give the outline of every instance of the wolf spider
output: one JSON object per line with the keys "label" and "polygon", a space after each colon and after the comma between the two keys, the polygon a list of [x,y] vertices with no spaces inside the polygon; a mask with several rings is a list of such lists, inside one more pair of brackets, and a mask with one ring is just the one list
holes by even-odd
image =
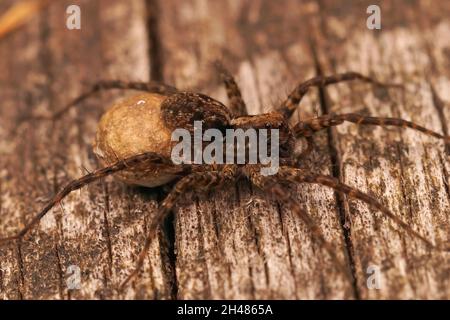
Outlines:
{"label": "wolf spider", "polygon": [[[205,191],[219,187],[225,182],[243,178],[289,204],[292,211],[311,229],[312,233],[328,252],[338,266],[342,267],[331,245],[327,243],[321,231],[312,217],[294,199],[290,194],[283,191],[283,186],[291,184],[316,184],[328,187],[373,206],[402,228],[411,236],[419,239],[431,249],[447,250],[443,245],[435,245],[400,219],[373,197],[341,182],[336,178],[307,171],[299,168],[298,161],[304,158],[313,148],[313,134],[333,126],[338,126],[346,121],[360,125],[393,126],[413,129],[434,137],[450,142],[449,138],[409,121],[397,118],[370,117],[353,113],[339,114],[328,114],[300,121],[292,127],[288,123],[302,99],[311,87],[321,87],[352,80],[358,80],[378,86],[388,87],[397,85],[381,83],[374,79],[355,72],[350,72],[327,76],[316,76],[298,85],[275,111],[259,115],[248,115],[239,88],[231,74],[217,62],[217,68],[226,88],[229,104],[228,108],[220,102],[201,94],[179,91],[173,87],[159,83],[149,82],[102,81],[50,117],[33,117],[33,119],[56,120],[74,106],[101,90],[114,89],[131,89],[147,92],[138,98],[138,102],[132,98],[124,102],[126,112],[118,116],[128,117],[136,109],[140,118],[139,104],[143,101],[147,112],[156,114],[149,126],[158,130],[181,128],[192,129],[193,120],[203,120],[204,128],[231,128],[280,129],[280,167],[277,174],[270,176],[260,175],[261,164],[223,164],[203,165],[187,164],[175,165],[167,154],[165,141],[144,146],[140,152],[122,152],[115,147],[105,148],[103,131],[110,124],[107,119],[101,121],[97,133],[96,148],[104,149],[96,152],[106,165],[71,182],[49,200],[40,212],[16,235],[0,239],[0,244],[15,240],[21,241],[28,231],[40,221],[55,205],[59,203],[71,192],[107,176],[114,174],[128,183],[153,187],[166,184],[172,180],[177,181],[161,204],[150,226],[143,248],[138,257],[134,271],[121,283],[121,289],[138,273],[157,230],[182,195],[189,191]],[[298,157],[294,157],[294,141],[299,138],[305,138],[308,146]],[[130,118],[125,121],[125,126],[131,125],[137,119]],[[158,135],[159,131],[151,133]]]}

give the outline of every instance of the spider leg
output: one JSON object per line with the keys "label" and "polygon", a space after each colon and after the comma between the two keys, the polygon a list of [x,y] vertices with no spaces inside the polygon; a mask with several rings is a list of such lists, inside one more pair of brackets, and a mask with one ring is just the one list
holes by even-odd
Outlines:
{"label": "spider leg", "polygon": [[352,198],[360,200],[376,208],[402,228],[409,234],[414,237],[419,239],[432,249],[445,250],[449,250],[450,248],[444,247],[439,245],[435,246],[427,239],[404,222],[383,205],[375,198],[343,183],[332,177],[323,175],[312,174],[300,169],[296,169],[291,167],[279,167],[278,176],[284,180],[295,183],[306,183],[317,184],[329,187],[339,192],[341,192]]}
{"label": "spider leg", "polygon": [[166,197],[161,204],[157,212],[150,225],[144,245],[144,246],[140,253],[133,272],[124,280],[120,286],[120,290],[123,290],[129,281],[133,279],[141,269],[147,253],[159,227],[163,222],[168,213],[171,211],[181,196],[190,191],[207,191],[222,184],[226,181],[231,179],[236,176],[236,166],[230,165],[226,165],[217,171],[202,171],[194,172],[184,177],[177,182],[170,193]]}
{"label": "spider leg", "polygon": [[70,102],[52,115],[48,116],[36,115],[22,118],[21,121],[34,120],[57,120],[75,106],[95,94],[101,91],[114,89],[131,90],[143,91],[165,95],[168,95],[177,92],[177,89],[171,86],[156,82],[129,82],[118,80],[101,80],[93,85],[91,88]]}
{"label": "spider leg", "polygon": [[68,183],[65,187],[53,196],[39,213],[21,230],[16,235],[3,238],[0,238],[0,245],[1,245],[14,240],[20,240],[56,205],[61,202],[64,198],[72,192],[81,188],[95,181],[128,168],[139,165],[139,166],[147,164],[152,165],[162,164],[167,166],[169,163],[158,155],[152,152],[148,152],[119,161],[109,166],[96,170]]}
{"label": "spider leg", "polygon": [[226,88],[227,95],[230,101],[230,105],[229,108],[235,117],[248,115],[247,114],[246,106],[241,93],[240,89],[235,80],[229,71],[218,61],[216,61],[215,64],[217,70]]}
{"label": "spider leg", "polygon": [[391,126],[395,126],[403,128],[409,128],[423,133],[429,136],[432,136],[444,140],[447,145],[450,144],[450,137],[445,136],[412,122],[398,118],[374,117],[365,116],[352,113],[347,114],[333,115],[326,115],[300,122],[294,126],[293,130],[296,137],[310,137],[316,132],[329,127],[339,125],[346,121],[361,125]]}
{"label": "spider leg", "polygon": [[297,156],[295,160],[295,167],[297,167],[299,166],[301,161],[305,158],[314,150],[315,144],[313,139],[312,136],[306,136],[304,137],[307,143],[307,146],[305,150],[301,150],[303,151],[298,155]]}
{"label": "spider leg", "polygon": [[290,209],[304,222],[311,232],[313,239],[319,241],[321,246],[327,251],[331,258],[344,274],[348,274],[348,269],[340,260],[336,254],[336,248],[331,245],[325,238],[321,230],[316,222],[311,215],[309,215],[307,211],[299,205],[295,199],[284,190],[282,189],[280,184],[276,182],[273,176],[262,177],[257,171],[246,169],[246,175],[253,184],[270,194],[276,196],[276,199],[287,203]]}
{"label": "spider leg", "polygon": [[398,84],[382,83],[375,79],[355,72],[347,72],[329,76],[317,76],[310,79],[304,82],[299,84],[289,95],[287,99],[278,107],[278,111],[282,113],[288,120],[295,111],[302,99],[311,87],[318,86],[326,86],[331,84],[335,84],[346,81],[357,80],[373,84],[377,86],[384,87],[403,87]]}

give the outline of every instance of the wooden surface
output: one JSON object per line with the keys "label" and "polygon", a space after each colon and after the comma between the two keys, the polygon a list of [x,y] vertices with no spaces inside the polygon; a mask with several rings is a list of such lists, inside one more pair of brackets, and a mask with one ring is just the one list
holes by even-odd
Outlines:
{"label": "wooden surface", "polygon": [[[122,92],[104,93],[88,101],[55,124],[40,122],[16,126],[19,117],[32,113],[49,113],[58,109],[99,79],[160,80],[184,89],[199,90],[225,102],[225,92],[214,73],[210,63],[219,57],[237,78],[250,112],[254,114],[270,110],[285,97],[295,84],[319,73],[329,74],[351,70],[375,76],[381,80],[405,83],[407,91],[381,90],[356,82],[331,87],[320,94],[313,89],[299,108],[301,118],[329,112],[358,112],[374,115],[402,117],[447,134],[450,117],[450,5],[443,1],[382,1],[382,31],[366,29],[366,8],[372,1],[223,1],[91,0],[87,1],[56,1],[22,28],[0,41],[0,235],[8,235],[17,230],[37,212],[48,198],[65,183],[98,165],[91,148],[98,118],[113,101],[129,93]],[[165,191],[128,188],[111,178],[74,193],[50,213],[21,245],[11,244],[0,249],[0,299],[110,299],[114,298],[183,299],[223,298],[266,299],[450,298],[450,254],[432,252],[373,209],[318,186],[298,186],[298,199],[320,223],[320,227],[349,271],[340,271],[323,248],[313,239],[305,225],[284,206],[243,182],[236,183],[234,188],[204,195],[186,195],[153,244],[141,274],[123,294],[117,291],[119,283],[131,271],[144,239],[145,229]],[[435,242],[449,242],[450,220],[450,162],[442,143],[409,130],[357,127],[351,123],[315,136],[316,150],[302,165],[316,173],[329,174],[378,198],[411,226]],[[82,28],[79,32],[65,29],[65,7],[75,3],[82,7]],[[68,267],[77,265],[82,273],[80,290],[67,289]],[[369,289],[367,268],[380,267],[380,289]],[[0,5],[1,12],[15,1],[4,1]]]}

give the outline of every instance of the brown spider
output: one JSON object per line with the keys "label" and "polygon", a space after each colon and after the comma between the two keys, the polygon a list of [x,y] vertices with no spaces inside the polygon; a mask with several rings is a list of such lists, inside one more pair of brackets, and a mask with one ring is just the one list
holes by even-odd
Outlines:
{"label": "brown spider", "polygon": [[[39,119],[56,120],[71,108],[100,90],[113,89],[133,89],[147,92],[122,101],[108,110],[101,119],[94,144],[94,151],[106,166],[69,183],[50,200],[41,211],[16,235],[0,239],[0,244],[15,240],[22,240],[29,230],[39,222],[43,216],[70,193],[106,176],[114,174],[125,183],[150,187],[161,186],[175,180],[175,185],[162,202],[152,223],[134,270],[122,284],[122,289],[140,270],[154,234],[181,195],[189,191],[205,191],[221,186],[224,182],[245,178],[256,186],[273,194],[279,199],[288,203],[291,209],[304,221],[337,264],[341,266],[333,248],[328,244],[314,220],[293,198],[289,193],[283,191],[283,185],[309,183],[323,185],[373,206],[392,220],[412,236],[420,239],[430,248],[444,250],[443,246],[435,245],[396,216],[373,197],[338,181],[335,177],[316,174],[297,168],[298,160],[304,158],[313,148],[312,136],[319,131],[348,121],[360,125],[395,126],[414,129],[428,135],[450,142],[450,138],[403,119],[391,118],[368,117],[352,113],[333,115],[329,114],[301,121],[292,127],[287,123],[309,88],[316,86],[325,86],[345,81],[358,80],[385,87],[398,85],[384,84],[355,72],[351,72],[327,76],[318,76],[298,85],[276,111],[259,115],[248,115],[239,89],[231,74],[218,63],[217,67],[225,86],[230,103],[229,108],[208,96],[196,93],[179,91],[173,87],[158,83],[111,81],[102,81],[93,86],[91,90],[80,96],[51,117],[33,117]],[[203,129],[212,128],[223,130],[227,128],[280,129],[280,158],[281,166],[275,175],[265,176],[260,174],[261,164],[219,164],[205,165],[185,164],[175,165],[170,158],[172,145],[171,132],[178,127],[192,130],[194,120],[203,120]],[[309,146],[295,159],[294,154],[294,143],[296,138],[305,138]]]}

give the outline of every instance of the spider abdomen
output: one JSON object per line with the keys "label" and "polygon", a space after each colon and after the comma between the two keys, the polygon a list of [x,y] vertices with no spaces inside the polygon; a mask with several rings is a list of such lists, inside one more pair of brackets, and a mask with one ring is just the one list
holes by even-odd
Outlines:
{"label": "spider abdomen", "polygon": [[[168,96],[152,93],[146,93],[130,97],[117,103],[105,112],[99,123],[94,144],[94,152],[104,164],[109,165],[123,159],[149,152],[153,152],[167,159],[171,159],[172,148],[177,142],[171,140],[172,132],[177,129],[185,129],[193,132],[193,125],[195,121],[201,121],[205,130],[211,128],[224,129],[230,125],[231,114],[223,104],[216,100],[203,94],[187,92],[179,92]],[[161,166],[132,168],[120,172],[115,175],[125,183],[150,187],[160,186],[169,182],[178,176],[183,169],[174,165],[161,169]]]}

